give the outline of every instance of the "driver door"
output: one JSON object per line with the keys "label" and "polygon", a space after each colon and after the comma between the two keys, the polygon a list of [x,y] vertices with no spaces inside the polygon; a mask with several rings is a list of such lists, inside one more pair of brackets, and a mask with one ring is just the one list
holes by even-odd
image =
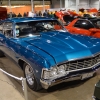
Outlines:
{"label": "driver door", "polygon": [[91,36],[91,32],[89,30],[90,28],[94,28],[94,26],[87,20],[78,20],[73,26],[73,28],[72,26],[70,32],[74,34],[78,34],[82,35]]}
{"label": "driver door", "polygon": [[4,22],[3,25],[2,33],[0,33],[0,42],[1,46],[0,44],[1,48],[0,49],[6,54],[9,56],[11,56],[10,53],[12,49],[10,45],[11,43],[11,38],[13,38],[13,23],[11,22]]}

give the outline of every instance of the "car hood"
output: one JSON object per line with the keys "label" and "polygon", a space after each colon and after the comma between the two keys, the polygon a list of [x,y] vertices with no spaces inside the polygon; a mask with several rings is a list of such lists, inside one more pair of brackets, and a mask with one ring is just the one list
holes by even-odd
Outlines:
{"label": "car hood", "polygon": [[100,39],[92,38],[84,36],[70,34],[67,32],[63,32],[53,31],[51,32],[45,32],[40,34],[42,35],[34,38],[32,38],[27,40],[27,39],[25,40],[29,45],[34,46],[44,52],[48,55],[52,57],[52,58],[55,62],[56,64],[64,62],[69,60],[78,59],[90,56],[92,56],[100,51]]}

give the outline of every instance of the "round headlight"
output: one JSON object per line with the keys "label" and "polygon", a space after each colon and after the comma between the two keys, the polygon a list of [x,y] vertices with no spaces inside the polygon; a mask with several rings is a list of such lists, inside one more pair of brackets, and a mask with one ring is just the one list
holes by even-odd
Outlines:
{"label": "round headlight", "polygon": [[62,73],[60,74],[64,73],[63,74],[65,73],[65,69],[64,65],[60,65],[58,68],[58,73]]}
{"label": "round headlight", "polygon": [[57,75],[57,68],[52,68],[50,72],[50,77],[55,77],[53,76]]}

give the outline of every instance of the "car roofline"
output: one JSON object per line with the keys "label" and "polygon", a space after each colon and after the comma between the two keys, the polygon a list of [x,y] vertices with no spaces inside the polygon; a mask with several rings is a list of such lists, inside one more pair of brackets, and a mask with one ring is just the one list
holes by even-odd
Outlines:
{"label": "car roofline", "polygon": [[58,20],[55,18],[43,17],[27,17],[23,18],[19,17],[21,18],[10,18],[3,20],[6,21],[15,22],[16,23],[21,22],[34,21],[49,20]]}

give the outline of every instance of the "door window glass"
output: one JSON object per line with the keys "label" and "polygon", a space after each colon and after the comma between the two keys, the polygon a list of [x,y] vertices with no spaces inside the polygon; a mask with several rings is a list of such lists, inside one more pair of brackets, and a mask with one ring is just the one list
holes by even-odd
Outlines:
{"label": "door window glass", "polygon": [[6,22],[4,23],[3,32],[6,37],[13,37],[13,30],[12,23],[10,22]]}
{"label": "door window glass", "polygon": [[74,27],[76,27],[86,29],[94,28],[94,26],[87,20],[79,20],[75,23]]}

